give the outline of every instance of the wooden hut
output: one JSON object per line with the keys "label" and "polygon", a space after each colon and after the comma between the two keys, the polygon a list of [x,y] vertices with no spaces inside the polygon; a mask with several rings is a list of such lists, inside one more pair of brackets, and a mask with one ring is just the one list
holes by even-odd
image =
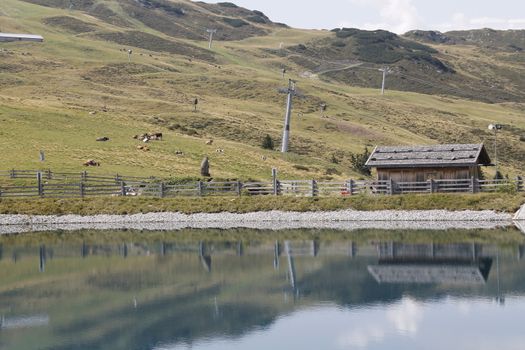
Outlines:
{"label": "wooden hut", "polygon": [[392,180],[396,182],[423,182],[431,179],[435,180],[446,179],[479,179],[480,171],[479,167],[491,165],[491,161],[483,144],[443,144],[441,145],[429,145],[376,147],[366,162],[366,166],[377,169],[377,180]]}

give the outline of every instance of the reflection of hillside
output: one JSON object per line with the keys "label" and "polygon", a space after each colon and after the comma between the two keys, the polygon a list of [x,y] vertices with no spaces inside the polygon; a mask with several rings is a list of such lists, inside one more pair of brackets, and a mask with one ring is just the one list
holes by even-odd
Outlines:
{"label": "reflection of hillside", "polygon": [[[94,349],[118,348],[118,344],[126,343],[126,349],[149,349],[160,340],[167,342],[191,342],[196,339],[214,334],[222,334],[226,333],[232,336],[239,336],[254,326],[265,326],[271,323],[278,311],[270,307],[249,302],[233,302],[221,303],[215,308],[212,301],[214,297],[221,294],[221,286],[212,286],[205,289],[172,296],[166,295],[154,299],[139,303],[137,308],[127,305],[95,315],[93,318],[81,320],[54,329],[55,333],[66,338],[68,334],[79,334],[95,332],[100,329],[106,330],[98,337],[84,339],[78,343],[75,348]],[[54,346],[53,349],[62,349]],[[63,349],[71,348],[66,346]]]}
{"label": "reflection of hillside", "polygon": [[[402,264],[417,266],[419,262],[442,264],[468,264],[475,267],[478,262],[498,258],[501,283],[499,293],[525,294],[524,264],[519,260],[518,247],[502,250],[494,246],[450,245],[435,245],[431,256],[429,245],[403,245],[391,243],[360,245],[350,242],[301,241],[260,243],[248,242],[172,242],[149,243],[88,244],[3,247],[0,263],[0,314],[7,318],[18,315],[49,314],[49,324],[17,333],[8,330],[2,331],[2,343],[13,349],[35,348],[31,340],[38,333],[39,349],[150,349],[161,343],[177,344],[193,342],[220,334],[227,337],[239,337],[255,329],[268,327],[280,316],[305,306],[326,302],[352,307],[376,303],[391,303],[408,294],[420,299],[427,299],[450,295],[462,295],[476,297],[495,297],[498,293],[495,266],[486,278],[486,285],[468,284],[464,285],[441,283],[415,285],[406,283],[380,284],[369,274],[368,267]],[[42,260],[46,266],[41,272]]]}
{"label": "reflection of hillside", "polygon": [[[192,252],[183,251],[171,253],[168,246],[165,256],[154,254],[154,247],[99,247],[87,247],[83,249],[76,247],[65,251],[60,247],[47,247],[46,252],[53,252],[53,257],[48,256],[45,272],[39,273],[39,247],[30,250],[24,247],[18,251],[16,262],[4,259],[1,263],[12,267],[11,274],[25,275],[12,283],[13,289],[0,291],[0,314],[19,310],[22,314],[36,305],[43,310],[50,310],[49,336],[42,339],[40,348],[59,349],[73,348],[78,349],[137,349],[150,348],[158,341],[191,343],[193,339],[216,334],[239,336],[256,326],[265,328],[281,312],[291,309],[292,305],[282,305],[282,297],[270,291],[279,290],[284,278],[271,278],[275,273],[271,256],[253,256],[248,259],[240,259],[236,253],[217,254],[213,259],[214,268],[209,272],[202,266],[198,251]],[[13,332],[15,348],[31,348],[23,337],[16,337]],[[67,338],[75,336],[75,345],[58,345],[58,339]],[[32,288],[24,287],[28,283],[35,284]],[[215,247],[209,247],[209,255]],[[27,270],[32,270],[31,275],[27,275]]]}

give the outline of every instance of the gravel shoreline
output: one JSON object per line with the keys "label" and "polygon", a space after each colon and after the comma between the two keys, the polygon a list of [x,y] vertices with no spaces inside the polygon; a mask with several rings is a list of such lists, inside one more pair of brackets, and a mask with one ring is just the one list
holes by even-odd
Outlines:
{"label": "gravel shoreline", "polygon": [[457,211],[435,210],[402,211],[390,210],[365,212],[352,210],[343,210],[328,212],[289,212],[277,211],[246,213],[241,214],[233,213],[203,213],[193,214],[171,213],[154,213],[127,215],[95,215],[91,216],[69,215],[52,215],[48,216],[38,215],[0,215],[0,234],[36,231],[92,229],[125,229],[158,230],[177,230],[185,228],[217,228],[221,229],[242,228],[269,229],[312,228],[357,229],[361,228],[410,229],[487,228],[493,228],[512,225],[513,214],[499,213],[492,211]]}

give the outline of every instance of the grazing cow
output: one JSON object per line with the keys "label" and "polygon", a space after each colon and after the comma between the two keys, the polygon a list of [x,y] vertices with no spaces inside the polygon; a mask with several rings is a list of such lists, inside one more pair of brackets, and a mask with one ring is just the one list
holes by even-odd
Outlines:
{"label": "grazing cow", "polygon": [[210,139],[206,141],[206,145],[212,145],[213,143],[213,139]]}
{"label": "grazing cow", "polygon": [[84,166],[100,166],[100,163],[95,161],[96,160],[90,159],[83,163]]}
{"label": "grazing cow", "polygon": [[148,133],[138,134],[133,136],[133,139],[136,139],[141,140],[146,143],[152,140],[162,140],[163,134],[159,132],[155,133]]}
{"label": "grazing cow", "polygon": [[175,155],[182,155],[185,154],[181,151],[177,151],[176,150]]}
{"label": "grazing cow", "polygon": [[140,145],[138,146],[137,147],[138,150],[142,150],[148,152],[146,151],[150,151],[150,148],[148,146]]}
{"label": "grazing cow", "polygon": [[264,162],[267,158],[267,157],[263,155],[262,157],[261,155],[261,158]]}
{"label": "grazing cow", "polygon": [[216,149],[216,153],[224,153],[224,150],[222,149]]}
{"label": "grazing cow", "polygon": [[107,137],[100,137],[95,140],[101,142],[109,141],[109,138]]}

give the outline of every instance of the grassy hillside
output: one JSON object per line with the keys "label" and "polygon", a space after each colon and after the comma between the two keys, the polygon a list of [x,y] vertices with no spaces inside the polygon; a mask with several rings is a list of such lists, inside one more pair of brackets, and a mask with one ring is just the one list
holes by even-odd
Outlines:
{"label": "grassy hillside", "polygon": [[[272,166],[278,168],[282,177],[331,179],[363,176],[352,172],[349,154],[375,145],[456,142],[485,142],[492,151],[493,135],[486,129],[489,123],[497,122],[505,125],[499,136],[499,153],[504,172],[512,176],[522,171],[525,162],[525,106],[521,102],[488,103],[479,101],[498,100],[491,95],[519,96],[513,82],[501,89],[483,90],[477,98],[462,99],[452,90],[424,90],[424,85],[405,82],[411,92],[388,90],[384,97],[379,95],[380,72],[367,70],[366,84],[347,79],[352,70],[340,69],[356,64],[375,69],[382,65],[357,38],[338,38],[335,32],[291,29],[271,22],[264,14],[226,4],[216,5],[179,1],[75,0],[70,8],[68,1],[27,0],[3,0],[0,4],[0,31],[38,33],[45,37],[45,43],[0,43],[0,146],[3,150],[2,168],[51,168],[55,170],[82,171],[84,160],[94,159],[102,165],[89,171],[138,175],[177,176],[198,176],[201,158],[210,156],[212,176],[226,178],[269,178]],[[490,54],[472,45],[419,44],[404,38],[394,37],[402,64],[415,65],[404,57],[414,49],[452,69],[439,75],[446,86],[455,85],[446,77],[461,75],[468,84],[486,85],[475,72],[505,67],[509,80],[516,81],[521,69],[512,53]],[[278,90],[287,85],[287,78],[297,79],[301,95],[295,98],[292,125],[291,154],[279,154],[285,98]],[[316,57],[325,43],[347,39],[347,46],[365,50],[344,61],[330,61],[333,57]],[[131,137],[146,132],[162,132],[165,140],[149,143],[150,151],[137,150],[141,143]],[[212,50],[208,50],[207,34],[202,32],[207,26],[219,29]],[[275,140],[277,150],[262,150],[261,144],[266,133]],[[326,74],[316,74],[313,63],[325,66]],[[46,151],[46,162],[38,161],[38,150]],[[319,106],[322,102],[329,106],[322,117]],[[386,88],[397,87],[392,74]],[[300,53],[301,45],[311,49],[312,54]],[[108,142],[95,142],[101,136],[110,137]],[[196,97],[199,101],[196,112],[192,103]],[[134,50],[129,63],[127,49]],[[213,145],[205,145],[208,139],[214,139]],[[281,74],[281,68],[286,68],[285,78]],[[426,68],[421,68],[417,74],[424,74]],[[424,59],[424,66],[432,62]]]}

